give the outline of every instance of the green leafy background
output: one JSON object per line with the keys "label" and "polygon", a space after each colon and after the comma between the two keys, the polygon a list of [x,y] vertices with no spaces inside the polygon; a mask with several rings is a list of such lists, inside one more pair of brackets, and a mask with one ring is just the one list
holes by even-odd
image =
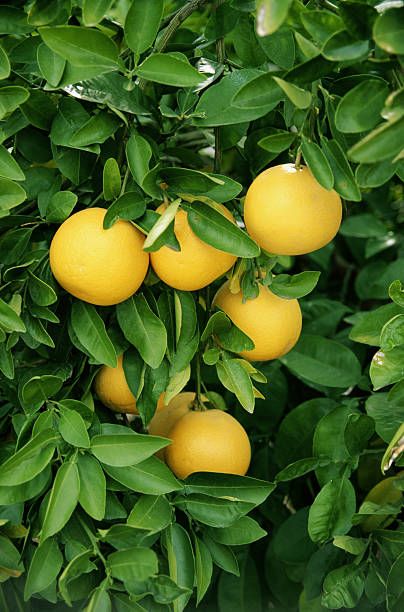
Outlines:
{"label": "green leafy background", "polygon": [[[0,500],[0,609],[116,611],[205,610],[311,610],[342,609],[399,611],[403,605],[404,529],[398,519],[400,500],[363,501],[369,491],[382,477],[399,475],[404,432],[404,309],[403,190],[404,92],[403,88],[404,10],[401,2],[265,0],[188,1],[162,0],[34,0],[0,5]],[[53,233],[72,212],[97,204],[107,207],[106,229],[118,219],[130,220],[147,235],[148,252],[166,245],[179,249],[172,222],[179,205],[187,211],[193,231],[204,241],[237,256],[243,293],[252,298],[256,289],[250,280],[257,264],[267,269],[266,281],[282,298],[302,297],[303,333],[296,347],[280,360],[252,367],[235,355],[252,344],[220,311],[208,318],[200,303],[213,295],[167,290],[150,271],[140,293],[114,308],[98,308],[72,298],[60,289],[50,273],[48,251]],[[293,161],[300,155],[320,184],[339,193],[346,205],[340,233],[333,243],[305,257],[265,257],[247,234],[213,211],[212,202],[225,203],[241,221],[243,195],[254,177],[267,166]],[[195,389],[195,360],[201,363],[202,379],[213,405],[229,409],[247,429],[254,448],[248,477],[197,473],[181,483],[153,454],[169,441],[144,434],[161,391],[172,397],[183,388]],[[141,418],[131,423],[107,411],[92,393],[92,381],[100,364],[114,365],[122,351],[127,379],[137,397]],[[161,217],[154,211],[164,198],[173,201]],[[404,487],[399,476],[390,487],[397,493]],[[376,520],[377,530],[366,529],[368,517]]]}

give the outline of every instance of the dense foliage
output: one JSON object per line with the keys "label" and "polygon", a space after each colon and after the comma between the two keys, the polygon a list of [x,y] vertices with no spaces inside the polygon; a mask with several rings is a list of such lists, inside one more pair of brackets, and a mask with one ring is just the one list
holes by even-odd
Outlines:
{"label": "dense foliage", "polygon": [[[402,504],[402,477],[386,481],[381,496],[365,496],[383,478],[399,475],[404,432],[404,294],[403,189],[404,93],[401,61],[404,53],[404,10],[402,2],[315,0],[229,0],[34,0],[0,5],[0,397],[0,610],[116,610],[204,610],[316,610],[347,608],[400,611],[404,598],[404,528],[397,518]],[[265,282],[281,297],[299,297],[304,317],[303,333],[295,348],[279,360],[251,366],[237,355],[250,341],[210,304],[218,283],[198,292],[173,291],[150,271],[139,293],[116,307],[96,307],[71,297],[53,279],[49,265],[49,245],[56,229],[72,212],[96,205],[108,208],[105,228],[122,219],[132,220],[147,236],[145,246],[150,253],[165,245],[178,248],[172,222],[179,205],[187,211],[192,229],[202,240],[239,257],[230,277],[250,300],[256,293],[256,271],[265,269]],[[342,228],[333,243],[304,257],[275,256],[262,252],[242,227],[243,196],[255,176],[267,166],[296,161],[306,164],[320,184],[339,193],[346,204]],[[248,477],[197,473],[182,483],[153,453],[167,443],[145,432],[162,391],[172,397],[184,388],[203,391],[213,405],[230,411],[248,431],[254,451]],[[141,417],[132,421],[106,410],[91,389],[99,364],[114,366],[122,351],[127,379],[137,399]],[[235,227],[214,209],[217,202],[226,204],[240,222]],[[154,210],[164,201],[167,206],[161,217]]]}

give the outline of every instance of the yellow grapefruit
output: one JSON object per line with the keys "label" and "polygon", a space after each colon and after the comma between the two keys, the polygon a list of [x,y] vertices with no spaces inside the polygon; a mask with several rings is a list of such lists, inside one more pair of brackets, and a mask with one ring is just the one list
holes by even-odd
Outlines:
{"label": "yellow grapefruit", "polygon": [[62,223],[53,238],[50,249],[50,265],[55,278],[64,289],[79,299],[94,304],[104,306],[120,303],[135,293],[142,283],[147,272],[150,257],[143,250],[144,237],[130,222],[119,220],[111,228],[103,230],[103,221],[107,210],[95,207],[83,210],[74,214]]}
{"label": "yellow grapefruit", "polygon": [[[188,214],[183,210],[179,210],[174,218],[174,232],[182,250],[177,251],[165,246],[150,254],[152,266],[158,277],[168,285],[179,290],[192,291],[200,289],[208,285],[221,276],[230,269],[237,259],[234,255],[218,250],[199,239],[192,230],[188,222]],[[233,217],[224,205],[220,205],[221,212],[229,219],[234,221]],[[161,206],[157,209],[160,213],[165,207]]]}
{"label": "yellow grapefruit", "polygon": [[118,365],[114,368],[104,365],[101,367],[95,379],[95,390],[100,401],[107,407],[113,411],[123,413],[138,414],[136,407],[136,400],[127,383],[123,367],[123,356],[118,356]]}
{"label": "yellow grapefruit", "polygon": [[235,294],[230,292],[228,280],[219,289],[214,298],[213,303],[225,312],[237,327],[250,337],[256,346],[253,350],[240,352],[241,356],[250,361],[263,361],[275,359],[282,356],[292,349],[301,334],[302,318],[299,302],[295,299],[287,300],[274,295],[266,286],[259,284],[259,295],[254,299],[247,300],[243,303],[241,292]]}
{"label": "yellow grapefruit", "polygon": [[190,411],[180,418],[170,430],[170,437],[173,443],[165,449],[165,456],[167,463],[177,477],[183,479],[195,472],[212,472],[245,475],[249,467],[251,456],[251,449],[249,439],[246,432],[237,420],[228,413],[215,409],[200,411]]}
{"label": "yellow grapefruit", "polygon": [[299,255],[312,252],[324,246],[332,240],[338,231],[342,216],[342,208],[340,196],[333,190],[328,191],[319,184],[307,167],[302,166],[298,169],[292,164],[283,164],[268,169],[259,174],[248,189],[244,204],[244,219],[248,233],[263,249],[272,254],[283,255]]}

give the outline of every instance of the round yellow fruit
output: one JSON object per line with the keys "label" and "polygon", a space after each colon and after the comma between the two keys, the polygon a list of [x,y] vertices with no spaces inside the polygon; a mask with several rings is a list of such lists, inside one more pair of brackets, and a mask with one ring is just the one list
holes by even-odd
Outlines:
{"label": "round yellow fruit", "polygon": [[[371,489],[365,498],[363,502],[372,502],[379,505],[396,504],[403,498],[403,492],[397,487],[394,484],[398,477],[402,477],[404,472],[400,472],[397,476],[389,477],[382,480]],[[367,533],[379,528],[383,528],[386,527],[394,521],[395,517],[394,515],[371,515],[361,523],[362,530]]]}
{"label": "round yellow fruit", "polygon": [[170,437],[173,443],[164,450],[167,463],[176,476],[183,479],[195,472],[210,472],[245,475],[249,467],[251,456],[251,449],[249,439],[245,430],[236,419],[227,413],[216,409],[200,411],[190,411],[177,421],[170,431]]}
{"label": "round yellow fruit", "polygon": [[[195,398],[195,392],[182,392],[176,395],[166,406],[164,402],[164,394],[161,395],[158,402],[156,412],[150,422],[148,428],[149,434],[169,438],[169,434],[171,429],[179,419],[191,410],[191,405]],[[156,453],[157,456],[164,460],[165,458],[165,448]]]}
{"label": "round yellow fruit", "polygon": [[138,414],[136,406],[136,400],[127,383],[123,367],[123,356],[118,356],[118,365],[114,368],[103,365],[97,374],[95,381],[95,390],[98,397],[105,406],[114,411],[121,413]]}
{"label": "round yellow fruit", "polygon": [[248,233],[268,253],[279,255],[301,255],[317,250],[329,243],[337,233],[342,220],[342,206],[340,196],[333,190],[329,191],[322,187],[313,176],[308,168],[303,166],[297,169],[294,164],[283,164],[268,169],[259,174],[248,189],[244,204],[244,219]]}
{"label": "round yellow fruit", "polygon": [[250,361],[263,361],[275,359],[284,355],[293,348],[300,336],[302,324],[302,317],[299,302],[295,299],[288,300],[278,297],[265,286],[259,284],[259,295],[254,299],[247,300],[243,303],[241,292],[235,294],[230,292],[228,280],[219,289],[214,297],[213,304],[225,312],[235,325],[251,338],[255,345],[254,349],[241,352],[241,356]]}
{"label": "round yellow fruit", "polygon": [[54,236],[50,248],[50,264],[52,272],[59,283],[65,290],[83,301],[102,306],[117,304],[127,299],[141,286],[147,272],[150,257],[143,250],[144,237],[130,222],[119,220],[111,228],[104,230],[102,225],[107,210],[95,207],[83,210],[74,214],[63,222]]}
{"label": "round yellow fruit", "polygon": [[[150,254],[152,266],[158,277],[168,285],[178,290],[192,291],[200,289],[208,285],[228,271],[235,262],[237,258],[233,255],[217,249],[200,240],[193,232],[188,222],[188,214],[183,210],[179,210],[174,218],[174,232],[182,250],[177,251],[165,246]],[[234,221],[233,217],[224,205],[220,205],[221,212],[230,220]],[[162,211],[165,207],[159,207],[158,212]]]}

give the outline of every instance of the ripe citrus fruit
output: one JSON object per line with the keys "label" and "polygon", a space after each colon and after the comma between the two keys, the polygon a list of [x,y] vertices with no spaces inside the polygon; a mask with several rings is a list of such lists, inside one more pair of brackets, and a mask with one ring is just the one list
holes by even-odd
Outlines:
{"label": "ripe citrus fruit", "polygon": [[286,300],[275,295],[265,286],[259,284],[259,295],[254,299],[249,299],[243,303],[241,292],[235,294],[230,292],[228,280],[219,289],[214,297],[213,304],[223,310],[233,322],[239,328],[252,339],[255,345],[254,349],[241,352],[241,356],[250,361],[263,361],[275,359],[282,356],[292,349],[300,335],[302,324],[302,317],[299,304],[296,299]]}
{"label": "ripe citrus fruit", "polygon": [[118,365],[114,368],[103,365],[97,374],[95,381],[95,390],[100,401],[107,407],[116,412],[125,413],[138,414],[136,406],[136,400],[127,383],[123,367],[123,356],[118,356]]}
{"label": "ripe citrus fruit", "polygon": [[83,210],[66,219],[59,228],[53,238],[50,249],[50,265],[55,278],[64,289],[76,297],[90,303],[103,306],[116,304],[130,297],[141,285],[147,272],[149,260],[148,254],[142,250],[144,241],[143,235],[128,221],[119,220],[109,229],[103,230],[103,221],[107,210],[95,207]]}
{"label": "ripe citrus fruit", "polygon": [[[382,480],[371,489],[365,498],[363,502],[372,502],[379,505],[396,504],[403,498],[403,492],[397,487],[393,485],[399,476],[402,479],[404,472],[400,472],[397,476],[389,477]],[[396,515],[371,515],[360,524],[364,532],[370,532],[379,528],[385,528],[394,521]]]}
{"label": "ripe citrus fruit", "polygon": [[[193,291],[203,288],[221,276],[231,268],[237,258],[230,254],[212,247],[198,238],[192,230],[188,222],[188,214],[183,210],[179,210],[174,218],[174,232],[182,250],[177,251],[165,246],[150,254],[152,266],[158,277],[168,285],[178,290]],[[221,212],[230,220],[234,221],[233,216],[224,206],[220,205]],[[161,212],[165,206],[160,206],[156,211]]]}
{"label": "ripe citrus fruit", "polygon": [[247,472],[251,457],[251,449],[249,439],[244,429],[236,419],[227,413],[217,409],[200,411],[190,411],[177,421],[169,433],[173,443],[164,450],[167,463],[177,477],[183,479],[195,472],[214,472],[243,475]]}
{"label": "ripe citrus fruit", "polygon": [[244,203],[244,219],[248,233],[263,249],[272,254],[285,255],[299,255],[312,252],[324,246],[332,240],[338,231],[342,216],[342,207],[340,198],[334,190],[328,191],[317,182],[307,167],[302,166],[298,169],[292,164],[283,164],[268,169],[258,175],[249,188]]}
{"label": "ripe citrus fruit", "polygon": [[[149,434],[168,438],[171,429],[180,418],[190,411],[191,405],[195,398],[195,392],[182,392],[177,395],[170,401],[168,405],[164,405],[164,394],[161,395],[158,402],[156,412],[150,422],[148,428]],[[161,459],[165,459],[165,448],[156,453]]]}

